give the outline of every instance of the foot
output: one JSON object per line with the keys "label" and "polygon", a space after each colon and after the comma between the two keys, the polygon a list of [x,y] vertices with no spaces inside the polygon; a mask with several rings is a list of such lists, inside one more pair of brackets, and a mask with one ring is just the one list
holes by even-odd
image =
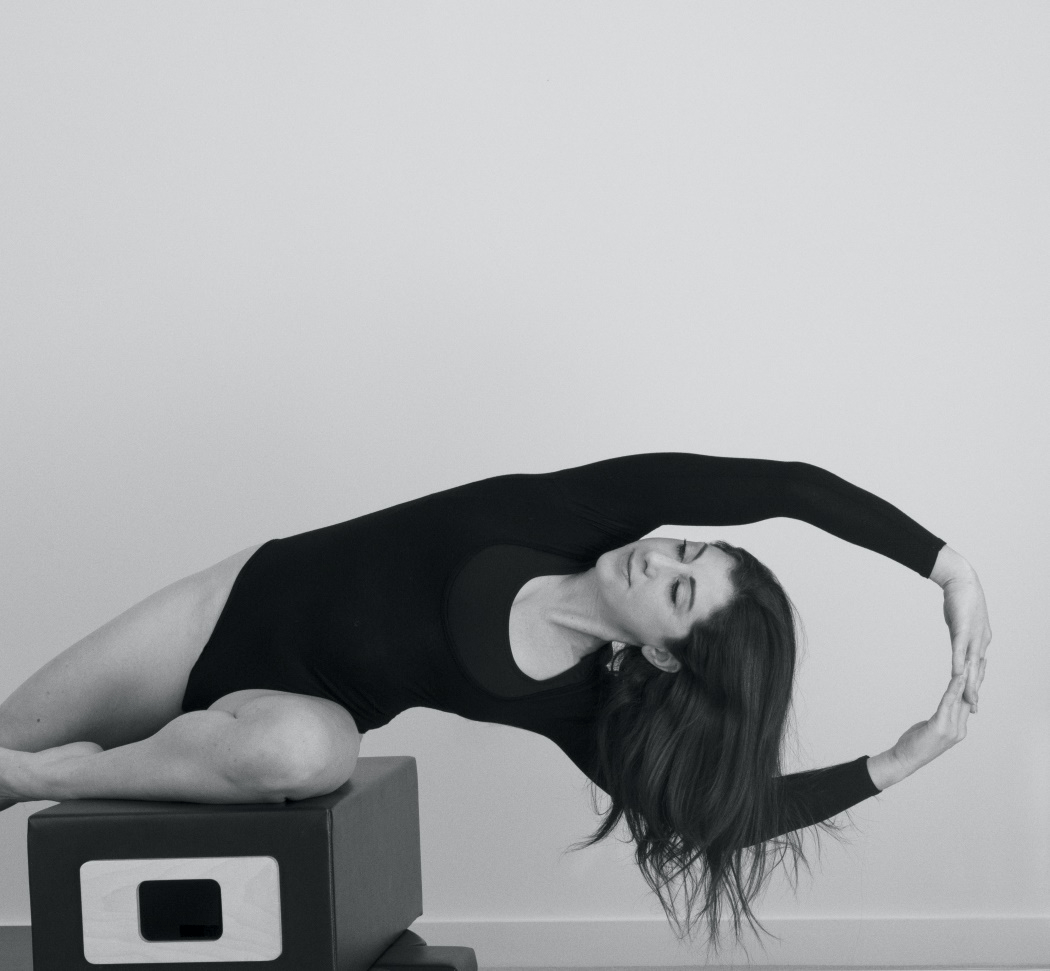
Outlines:
{"label": "foot", "polygon": [[37,753],[30,753],[0,748],[0,812],[22,801],[22,797],[8,786],[7,778],[12,768],[30,758],[45,762],[51,762],[73,757],[94,754],[103,751],[102,747],[94,743],[85,741],[72,743],[43,750]]}

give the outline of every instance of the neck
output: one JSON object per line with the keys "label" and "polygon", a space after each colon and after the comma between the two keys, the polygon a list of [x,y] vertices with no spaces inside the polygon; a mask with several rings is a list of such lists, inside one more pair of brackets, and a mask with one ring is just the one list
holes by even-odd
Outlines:
{"label": "neck", "polygon": [[595,584],[595,572],[593,568],[583,572],[552,577],[550,583],[538,591],[534,606],[541,621],[547,624],[559,639],[569,647],[575,663],[598,650],[606,643],[617,639],[619,635],[601,616]]}

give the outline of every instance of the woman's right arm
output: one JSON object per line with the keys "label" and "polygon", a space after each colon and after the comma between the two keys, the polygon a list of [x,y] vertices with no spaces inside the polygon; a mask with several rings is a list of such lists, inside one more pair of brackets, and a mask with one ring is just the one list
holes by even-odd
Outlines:
{"label": "woman's right arm", "polygon": [[875,786],[881,790],[902,780],[951,748],[966,736],[966,724],[971,708],[962,695],[971,666],[968,662],[963,672],[953,677],[934,714],[930,719],[917,723],[907,730],[891,749],[868,759],[867,767]]}
{"label": "woman's right arm", "polygon": [[785,775],[776,780],[784,802],[783,817],[773,831],[763,834],[757,843],[832,818],[861,801],[900,781],[951,748],[965,737],[969,706],[962,696],[970,668],[952,678],[933,716],[910,727],[892,748],[877,755],[829,767]]}

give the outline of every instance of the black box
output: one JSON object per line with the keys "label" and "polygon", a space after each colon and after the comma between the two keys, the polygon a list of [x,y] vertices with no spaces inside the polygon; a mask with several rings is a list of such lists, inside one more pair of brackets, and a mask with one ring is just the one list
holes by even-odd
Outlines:
{"label": "black box", "polygon": [[367,971],[422,912],[417,767],[412,756],[359,758],[352,779],[328,795],[295,802],[227,805],[119,800],[72,800],[37,812],[28,818],[28,849],[34,971],[91,971],[103,967],[126,971],[204,971],[264,967],[273,971]]}

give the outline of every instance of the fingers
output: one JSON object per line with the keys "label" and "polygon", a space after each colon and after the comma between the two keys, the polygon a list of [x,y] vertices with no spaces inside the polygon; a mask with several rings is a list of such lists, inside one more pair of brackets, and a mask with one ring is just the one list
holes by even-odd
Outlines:
{"label": "fingers", "polygon": [[986,662],[986,658],[982,657],[974,660],[968,681],[968,696],[972,698],[973,703],[972,708],[973,713],[977,713],[978,701],[978,694],[982,681],[983,683]]}
{"label": "fingers", "polygon": [[956,636],[952,642],[952,673],[953,677],[963,673],[968,659],[969,639],[966,634]]}
{"label": "fingers", "polygon": [[942,725],[946,723],[954,723],[957,708],[963,703],[963,694],[966,682],[967,670],[951,678],[947,689],[941,699],[932,720],[939,720]]}
{"label": "fingers", "polygon": [[967,662],[966,689],[963,697],[970,706],[970,713],[976,712],[977,698],[977,678],[979,667],[979,658],[968,658]]}
{"label": "fingers", "polygon": [[971,665],[967,665],[964,671],[952,679],[942,699],[935,717],[939,720],[942,727],[942,731],[946,731],[956,742],[965,736],[967,720],[972,708],[965,700],[963,696]]}
{"label": "fingers", "polygon": [[968,666],[963,672],[953,677],[939,704],[937,714],[943,714],[951,716],[954,707],[958,705],[962,699],[967,678]]}
{"label": "fingers", "polygon": [[963,675],[964,691],[961,700],[961,706],[965,707],[969,714],[976,714],[978,710],[977,696],[980,674],[983,670],[984,660],[973,659],[966,662]]}
{"label": "fingers", "polygon": [[[971,706],[966,700],[964,693],[961,692],[953,709],[953,721],[961,737],[965,735],[966,722],[970,714],[976,712],[976,704]],[[972,662],[968,662],[962,678],[964,685],[970,684],[973,676],[973,670],[978,666]]]}
{"label": "fingers", "polygon": [[960,740],[965,737],[967,720],[972,711],[975,711],[976,705],[972,707],[961,698],[958,704],[954,705],[952,722],[955,732],[956,740]]}
{"label": "fingers", "polygon": [[952,667],[953,677],[964,675],[964,697],[967,703],[972,706],[976,704],[976,687],[973,669],[977,666],[972,663],[975,645],[970,640],[968,635],[960,635],[953,643],[952,648],[953,658]]}
{"label": "fingers", "polygon": [[985,654],[990,637],[986,639],[984,637],[971,639],[968,634],[957,638],[953,643],[952,650],[953,656],[952,667],[953,677],[965,672],[967,676],[964,694],[965,701],[971,705],[971,712],[976,714],[979,689],[984,677],[986,659]]}

